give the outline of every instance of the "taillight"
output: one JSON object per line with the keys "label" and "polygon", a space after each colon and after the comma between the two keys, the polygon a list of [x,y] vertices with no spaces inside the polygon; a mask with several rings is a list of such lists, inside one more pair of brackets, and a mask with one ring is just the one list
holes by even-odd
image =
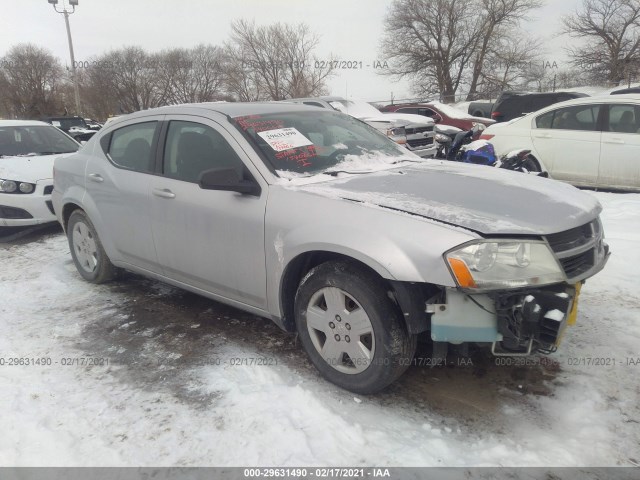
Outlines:
{"label": "taillight", "polygon": [[498,117],[502,116],[501,112],[493,112],[492,111],[491,116],[493,119],[497,119]]}
{"label": "taillight", "polygon": [[482,134],[479,138],[483,140],[490,140],[496,135],[490,134]]}

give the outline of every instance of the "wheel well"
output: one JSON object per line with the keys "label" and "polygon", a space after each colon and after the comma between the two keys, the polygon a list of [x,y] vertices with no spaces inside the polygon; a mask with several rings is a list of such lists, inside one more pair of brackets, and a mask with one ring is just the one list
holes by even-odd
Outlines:
{"label": "wheel well", "polygon": [[425,300],[438,291],[439,287],[418,283],[402,282],[389,280],[382,277],[373,269],[364,263],[351,257],[333,252],[315,251],[302,254],[292,260],[287,266],[282,278],[280,293],[280,303],[282,319],[282,326],[288,331],[292,332],[296,330],[294,303],[297,290],[300,283],[306,274],[316,266],[329,261],[341,260],[356,264],[367,270],[380,279],[392,294],[394,301],[403,315],[405,326],[410,333],[416,334],[429,329],[424,312]]}
{"label": "wheel well", "polygon": [[473,116],[480,117],[484,117],[484,112],[480,110],[476,110],[472,115]]}
{"label": "wheel well", "polygon": [[67,203],[63,208],[62,216],[63,220],[63,227],[65,231],[66,231],[69,219],[72,213],[76,210],[81,210],[81,207],[73,203]]}
{"label": "wheel well", "polygon": [[291,332],[295,331],[295,320],[294,303],[295,297],[299,284],[307,273],[316,266],[329,261],[340,260],[345,260],[359,265],[367,269],[377,276],[381,278],[379,274],[362,262],[351,257],[333,252],[321,251],[314,251],[310,252],[306,252],[293,259],[286,267],[281,283],[280,294],[280,307],[282,318],[282,324],[286,330]]}

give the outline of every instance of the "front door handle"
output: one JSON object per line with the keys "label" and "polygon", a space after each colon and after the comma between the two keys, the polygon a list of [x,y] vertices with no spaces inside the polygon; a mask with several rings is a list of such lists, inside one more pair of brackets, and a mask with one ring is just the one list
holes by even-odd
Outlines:
{"label": "front door handle", "polygon": [[625,144],[625,142],[623,139],[617,138],[611,138],[613,139],[603,140],[603,143],[614,144]]}
{"label": "front door handle", "polygon": [[93,173],[89,173],[88,176],[90,180],[98,183],[102,183],[104,181],[103,177],[99,174]]}
{"label": "front door handle", "polygon": [[536,133],[533,135],[537,138],[551,138],[551,134],[547,133]]}
{"label": "front door handle", "polygon": [[163,198],[171,199],[175,198],[175,194],[168,189],[153,189],[152,192],[154,195]]}

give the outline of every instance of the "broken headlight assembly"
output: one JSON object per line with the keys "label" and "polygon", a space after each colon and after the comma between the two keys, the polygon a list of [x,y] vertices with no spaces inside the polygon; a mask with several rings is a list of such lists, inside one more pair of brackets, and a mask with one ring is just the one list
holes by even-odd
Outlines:
{"label": "broken headlight assembly", "polygon": [[567,281],[564,272],[547,244],[540,241],[528,241],[504,240],[500,239],[477,241],[457,247],[445,254],[446,262],[458,286],[465,290],[480,291],[521,288],[526,287],[547,285]]}

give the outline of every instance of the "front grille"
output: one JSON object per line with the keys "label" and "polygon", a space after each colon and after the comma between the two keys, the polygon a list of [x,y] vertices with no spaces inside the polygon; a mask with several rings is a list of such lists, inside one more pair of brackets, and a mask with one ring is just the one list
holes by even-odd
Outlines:
{"label": "front grille", "polygon": [[434,141],[433,137],[429,137],[427,138],[420,139],[414,140],[407,140],[407,142],[410,146],[414,148],[419,147],[433,145]]}
{"label": "front grille", "polygon": [[53,185],[47,185],[49,186],[45,186],[44,191],[44,195],[50,195],[52,193],[53,189]]}
{"label": "front grille", "polygon": [[587,243],[594,236],[594,230],[592,227],[593,222],[579,227],[555,234],[547,235],[547,240],[554,251],[563,251],[578,247]]}
{"label": "front grille", "polygon": [[34,217],[30,214],[25,210],[18,208],[0,205],[0,218],[9,219],[30,219]]}
{"label": "front grille", "polygon": [[607,255],[607,248],[602,239],[602,231],[600,226],[599,219],[584,225],[563,232],[547,235],[546,239],[552,249],[556,255],[567,277],[570,282],[578,280],[598,264]]}
{"label": "front grille", "polygon": [[53,206],[52,201],[49,200],[45,202],[50,212],[55,215],[55,212]]}
{"label": "front grille", "polygon": [[594,266],[594,251],[591,249],[583,253],[573,256],[561,259],[560,262],[568,278],[572,278],[577,277],[586,272]]}
{"label": "front grille", "polygon": [[405,131],[407,135],[417,134],[435,131],[433,126],[427,126],[425,127],[419,127],[409,128],[405,127]]}

